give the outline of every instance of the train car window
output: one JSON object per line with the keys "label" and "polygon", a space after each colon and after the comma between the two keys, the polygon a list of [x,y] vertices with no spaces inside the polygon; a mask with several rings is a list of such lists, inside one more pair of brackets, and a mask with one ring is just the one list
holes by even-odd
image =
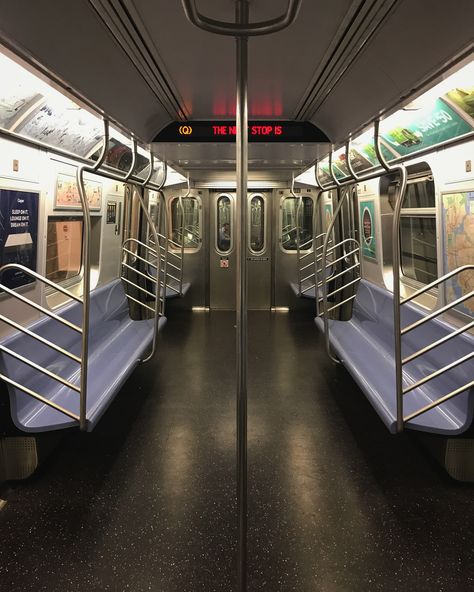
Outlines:
{"label": "train car window", "polygon": [[402,275],[427,285],[438,277],[437,268],[436,216],[434,182],[429,178],[421,181],[409,182],[407,188],[401,211],[400,230],[401,263]]}
{"label": "train car window", "polygon": [[[281,244],[283,249],[287,251],[297,251],[297,223],[296,218],[299,198],[289,197],[283,200],[281,214]],[[313,198],[306,196],[302,196],[302,206],[300,210],[300,219],[299,223],[300,231],[300,246],[307,247],[311,242],[313,238]]]}
{"label": "train car window", "polygon": [[194,250],[198,250],[201,243],[201,213],[200,200],[195,197],[185,197],[181,198],[183,204],[181,206],[179,197],[174,197],[171,202],[171,222],[170,229],[171,235],[170,237],[175,244],[180,247],[184,244],[184,249]]}
{"label": "train car window", "polygon": [[423,182],[408,183],[407,185],[405,197],[402,206],[403,209],[420,208],[435,208],[435,197],[434,184],[433,180],[430,179]]}
{"label": "train car window", "polygon": [[47,245],[46,268],[46,277],[52,281],[61,282],[68,280],[80,274],[82,265],[82,229],[83,225],[82,218],[62,216],[64,217],[49,217],[47,227]]}
{"label": "train car window", "polygon": [[262,196],[253,196],[250,201],[249,230],[249,250],[254,254],[261,254],[265,249],[265,203]]}
{"label": "train car window", "polygon": [[230,197],[226,195],[223,195],[218,198],[216,203],[217,211],[216,237],[217,251],[222,254],[227,254],[232,250],[233,242],[233,224],[232,205]]}

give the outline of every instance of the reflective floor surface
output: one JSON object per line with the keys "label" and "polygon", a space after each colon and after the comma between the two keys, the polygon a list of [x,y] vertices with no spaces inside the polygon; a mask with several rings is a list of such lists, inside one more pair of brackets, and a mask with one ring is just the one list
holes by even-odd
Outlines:
{"label": "reflective floor surface", "polygon": [[[155,362],[138,368],[92,435],[69,432],[33,478],[3,487],[8,503],[0,513],[0,591],[71,592],[79,591],[232,592],[236,585],[234,317],[231,313],[176,314],[169,321],[161,337],[160,351]],[[249,313],[249,590],[276,592],[466,591],[474,589],[474,486],[451,481],[410,434],[390,436],[345,370],[332,364],[325,355],[323,343],[310,316],[301,314]]]}

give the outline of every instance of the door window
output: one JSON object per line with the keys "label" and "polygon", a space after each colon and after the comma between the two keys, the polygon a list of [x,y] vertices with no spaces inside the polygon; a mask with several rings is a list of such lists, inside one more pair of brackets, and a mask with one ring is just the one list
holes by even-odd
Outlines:
{"label": "door window", "polygon": [[254,254],[260,254],[264,252],[265,248],[265,204],[263,196],[259,195],[254,195],[249,202],[249,250]]}
{"label": "door window", "polygon": [[216,239],[217,251],[222,254],[227,254],[232,250],[233,244],[233,221],[232,204],[230,196],[226,195],[222,195],[218,197],[216,204],[216,214],[217,218],[216,231]]}

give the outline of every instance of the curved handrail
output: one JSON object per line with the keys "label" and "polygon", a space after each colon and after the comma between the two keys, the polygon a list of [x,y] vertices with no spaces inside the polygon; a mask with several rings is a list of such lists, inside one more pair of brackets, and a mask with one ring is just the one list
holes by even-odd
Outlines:
{"label": "curved handrail", "polygon": [[265,35],[277,32],[291,25],[295,20],[301,6],[302,0],[288,0],[288,6],[286,12],[282,15],[278,17],[264,21],[246,24],[231,23],[210,18],[200,13],[197,8],[196,4],[196,0],[182,0],[182,5],[187,18],[195,26],[210,33],[240,37]]}
{"label": "curved handrail", "polygon": [[290,193],[293,198],[298,201],[296,211],[296,241],[297,259],[296,257],[297,265],[298,296],[301,296],[302,292],[302,285],[300,263],[300,254],[301,250],[300,237],[300,215],[302,203],[302,195],[296,196],[294,192],[294,182],[295,180],[293,172],[292,179],[290,189]]}
{"label": "curved handrail", "polygon": [[102,150],[100,155],[94,166],[82,165],[76,169],[76,180],[83,213],[83,240],[82,249],[83,271],[83,305],[81,362],[80,393],[80,429],[85,431],[87,424],[87,392],[88,358],[89,324],[90,290],[90,269],[91,265],[90,246],[91,224],[89,204],[84,185],[84,172],[97,172],[104,162],[106,158],[107,150],[109,139],[109,123],[107,119],[104,119],[104,134]]}
{"label": "curved handrail", "polygon": [[375,121],[374,130],[374,140],[376,155],[382,167],[386,172],[393,173],[398,173],[400,176],[400,186],[396,202],[394,208],[392,226],[392,261],[393,283],[393,313],[394,317],[395,361],[396,396],[397,410],[397,432],[403,431],[404,424],[403,407],[403,387],[402,364],[401,341],[400,285],[400,262],[401,258],[400,247],[400,218],[402,206],[404,200],[407,184],[407,171],[404,164],[390,165],[386,160],[381,149],[379,128],[380,130],[380,117]]}
{"label": "curved handrail", "polygon": [[[335,210],[332,218],[326,231],[326,235],[324,239],[321,261],[322,284],[323,317],[324,327],[324,331],[326,350],[330,359],[336,363],[341,363],[332,353],[330,345],[329,334],[328,303],[327,280],[327,258],[329,241],[337,218],[345,202],[348,198],[350,194],[349,190],[344,187],[338,187],[338,193],[344,192],[339,201]],[[360,243],[352,238],[348,238],[332,246],[330,250],[333,251],[339,246],[348,242],[353,242],[357,243],[360,254]],[[343,259],[348,255],[344,253],[343,257],[338,260]],[[337,262],[333,261],[329,264]]]}

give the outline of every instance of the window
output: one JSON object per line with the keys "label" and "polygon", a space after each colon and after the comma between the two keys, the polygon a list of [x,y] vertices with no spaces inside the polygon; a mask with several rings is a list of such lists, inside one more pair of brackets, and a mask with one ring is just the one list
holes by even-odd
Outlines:
{"label": "window", "polygon": [[287,251],[297,251],[297,227],[299,226],[300,234],[299,239],[300,245],[300,249],[310,249],[313,237],[313,198],[303,195],[300,209],[299,220],[299,225],[297,222],[298,203],[301,198],[289,197],[284,199],[282,203],[281,216],[281,240],[282,248]]}
{"label": "window", "polygon": [[424,284],[430,283],[438,277],[437,268],[436,216],[434,183],[431,177],[408,182],[406,192],[401,210],[400,231],[401,266],[403,275]]}
{"label": "window", "polygon": [[199,249],[201,241],[201,215],[200,200],[195,197],[183,197],[180,204],[180,198],[176,197],[171,200],[171,226],[170,230],[171,234],[170,238],[174,241],[175,245],[181,247],[184,240],[184,248],[189,249]]}
{"label": "window", "polygon": [[220,195],[217,200],[217,221],[216,230],[217,234],[216,239],[218,253],[219,252],[223,254],[228,253],[232,250],[233,242],[233,227],[232,223],[233,221],[231,198],[226,195]]}
{"label": "window", "polygon": [[250,208],[249,217],[249,250],[255,254],[260,254],[264,252],[265,248],[265,205],[263,196],[256,195],[251,198],[249,204]]}
{"label": "window", "polygon": [[52,281],[61,282],[79,275],[82,267],[82,229],[83,225],[82,218],[72,217],[48,217],[47,234],[46,277]]}

